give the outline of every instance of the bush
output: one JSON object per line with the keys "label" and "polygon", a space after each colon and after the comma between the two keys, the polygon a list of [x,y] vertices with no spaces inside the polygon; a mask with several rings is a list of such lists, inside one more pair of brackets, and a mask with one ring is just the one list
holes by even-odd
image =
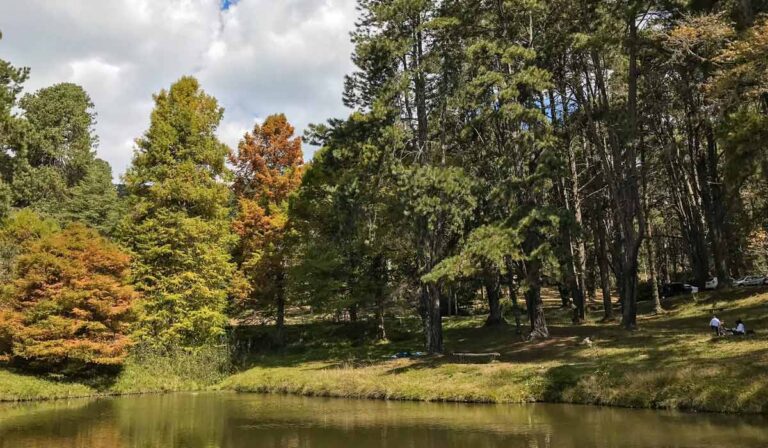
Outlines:
{"label": "bush", "polygon": [[75,373],[95,367],[112,369],[121,365],[126,357],[129,340],[127,336],[128,322],[131,317],[131,306],[138,295],[128,283],[129,257],[113,244],[108,242],[96,232],[78,223],[63,230],[43,237],[31,244],[17,259],[4,324],[0,334],[10,335],[12,360],[17,364],[37,370],[56,370],[66,373]]}

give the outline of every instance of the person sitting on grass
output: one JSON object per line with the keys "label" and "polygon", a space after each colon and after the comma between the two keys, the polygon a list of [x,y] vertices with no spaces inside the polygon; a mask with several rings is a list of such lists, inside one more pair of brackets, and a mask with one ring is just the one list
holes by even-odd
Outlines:
{"label": "person sitting on grass", "polygon": [[731,331],[733,335],[740,335],[742,336],[746,334],[746,329],[744,324],[742,320],[738,319],[736,322],[737,326],[733,329]]}
{"label": "person sitting on grass", "polygon": [[714,315],[710,322],[710,327],[716,336],[717,335],[721,335],[721,322],[716,315]]}

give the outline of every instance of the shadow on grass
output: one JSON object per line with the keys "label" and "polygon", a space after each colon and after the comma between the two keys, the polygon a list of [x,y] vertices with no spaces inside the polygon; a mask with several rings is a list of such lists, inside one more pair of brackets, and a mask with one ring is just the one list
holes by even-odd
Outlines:
{"label": "shadow on grass", "polygon": [[[764,341],[768,327],[768,304],[762,303],[740,307],[733,302],[750,297],[759,291],[742,289],[710,293],[694,301],[689,297],[672,298],[667,302],[668,312],[657,316],[651,314],[647,302],[642,305],[650,313],[640,316],[640,330],[629,332],[620,327],[617,322],[601,323],[602,311],[592,309],[585,324],[550,323],[550,340],[526,342],[516,332],[515,326],[483,327],[484,316],[444,318],[445,352],[499,352],[501,363],[534,363],[554,360],[564,364],[593,366],[597,363],[637,364],[645,369],[674,364],[680,359],[708,358],[697,351],[710,347],[714,351],[726,346],[701,346],[697,339],[709,333],[707,309],[712,303],[723,302],[722,318],[731,323],[742,317],[749,327],[758,330],[757,338]],[[374,366],[389,362],[392,355],[402,351],[419,351],[423,348],[419,319],[388,320],[387,329],[391,339],[385,343],[374,343],[375,323],[364,321],[349,323],[313,322],[288,327],[288,346],[277,350],[268,347],[249,354],[240,365],[242,369],[257,365],[264,367],[294,367],[310,362],[322,362],[318,369]],[[417,359],[408,366],[395,368],[392,373],[396,374],[403,369],[427,369],[449,364],[465,364],[449,356]],[[559,302],[549,300],[546,312],[567,319],[571,312],[559,308]],[[600,349],[593,357],[582,342],[587,337]],[[723,353],[717,361],[727,362],[729,354]],[[721,344],[739,344],[737,340],[727,340]],[[263,327],[258,331],[269,332],[271,328]],[[691,351],[691,341],[695,342],[695,350]]]}
{"label": "shadow on grass", "polygon": [[13,363],[4,363],[0,368],[12,374],[20,381],[43,381],[58,385],[67,386],[85,386],[93,389],[98,392],[103,392],[108,390],[116,384],[123,370],[123,367],[118,368],[112,367],[107,371],[99,369],[95,369],[79,372],[76,374],[67,374],[47,372],[39,369],[29,369]]}

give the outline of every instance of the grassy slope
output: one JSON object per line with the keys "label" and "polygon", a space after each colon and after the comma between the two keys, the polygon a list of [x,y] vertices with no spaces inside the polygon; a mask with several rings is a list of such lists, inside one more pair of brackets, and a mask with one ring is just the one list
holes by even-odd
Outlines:
{"label": "grassy slope", "polygon": [[[714,297],[682,298],[669,303],[667,312],[662,316],[642,315],[638,332],[626,333],[614,323],[600,324],[596,310],[587,324],[576,326],[568,325],[568,312],[548,309],[552,339],[535,343],[521,342],[512,328],[494,329],[481,328],[482,318],[447,318],[445,323],[446,351],[496,351],[502,354],[501,361],[488,364],[464,364],[448,356],[407,360],[386,360],[383,356],[404,349],[419,349],[418,339],[404,340],[387,344],[354,346],[340,342],[333,344],[317,342],[325,339],[307,334],[301,348],[295,347],[280,355],[267,355],[254,360],[254,367],[225,381],[222,387],[239,391],[278,392],[314,395],[420,400],[503,402],[548,401],[728,412],[768,412],[768,293],[744,290],[721,293]],[[708,331],[708,320],[713,307],[724,310],[718,314],[731,326],[738,317],[744,318],[748,327],[757,329],[757,335],[749,338],[713,338]],[[595,342],[591,347],[580,343],[586,336]]]}
{"label": "grassy slope", "polygon": [[[599,311],[595,311],[586,325],[568,325],[569,313],[553,308],[547,310],[552,338],[544,342],[522,343],[512,327],[497,329],[482,328],[482,318],[445,318],[446,351],[496,351],[502,354],[501,361],[488,364],[462,364],[451,356],[393,360],[385,357],[401,349],[419,350],[420,341],[415,320],[391,324],[392,341],[385,344],[367,344],[359,338],[359,331],[346,325],[318,324],[294,327],[292,331],[298,341],[281,354],[268,354],[252,360],[252,367],[225,380],[216,387],[251,392],[283,392],[308,395],[442,401],[511,402],[548,401],[732,412],[768,412],[768,292],[742,291],[719,293],[719,297],[675,300],[663,316],[641,315],[639,331],[627,334],[614,323],[598,323]],[[0,401],[64,398],[105,394],[197,390],[212,387],[222,378],[208,367],[213,363],[200,360],[184,365],[178,360],[147,360],[143,364],[129,363],[119,376],[108,381],[102,379],[83,384],[23,375],[0,369]],[[712,307],[725,310],[718,314],[730,324],[740,317],[759,333],[754,338],[712,338],[706,327]],[[590,347],[580,343],[587,336],[595,343]]]}

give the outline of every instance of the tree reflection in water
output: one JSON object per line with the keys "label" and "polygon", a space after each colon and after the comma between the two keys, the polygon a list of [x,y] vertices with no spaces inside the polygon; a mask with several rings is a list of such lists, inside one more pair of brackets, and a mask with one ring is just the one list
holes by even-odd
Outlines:
{"label": "tree reflection in water", "polygon": [[690,414],[565,405],[480,405],[366,401],[223,393],[138,396],[91,400],[77,400],[0,406],[0,448],[81,448],[176,447],[195,448],[288,447],[324,448],[348,446],[353,447],[441,448],[462,447],[492,448],[501,447],[556,447],[561,448],[594,447],[719,446],[761,447],[768,445],[768,421],[760,417]]}

